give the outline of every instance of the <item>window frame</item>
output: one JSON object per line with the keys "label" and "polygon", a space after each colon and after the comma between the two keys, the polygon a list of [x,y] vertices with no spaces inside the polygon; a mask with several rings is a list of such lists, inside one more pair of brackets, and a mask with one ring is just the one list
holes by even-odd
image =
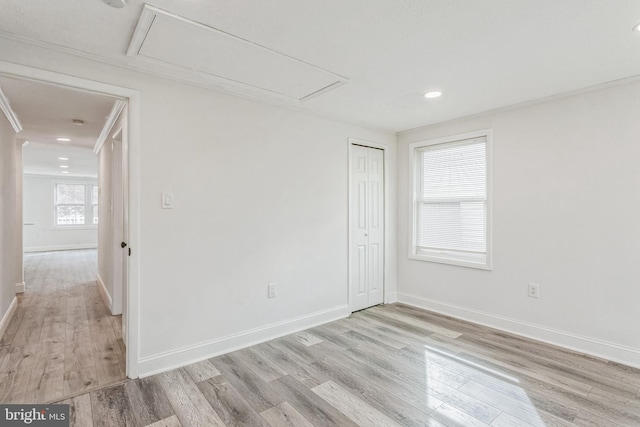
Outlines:
{"label": "window frame", "polygon": [[[98,187],[97,183],[92,183],[72,181],[55,181],[53,184],[53,202],[52,221],[54,230],[70,230],[93,229],[97,229],[98,224],[93,224],[94,206],[92,203],[92,195],[93,187]],[[82,185],[84,188],[84,198],[85,224],[58,224],[57,208],[59,205],[80,206],[79,204],[61,203],[57,203],[57,191],[58,185]]]}
{"label": "window frame", "polygon": [[[410,259],[473,268],[485,270],[492,270],[492,207],[493,203],[492,184],[492,129],[485,129],[477,131],[420,141],[409,144],[410,198],[409,202],[410,218],[408,259]],[[419,250],[417,245],[418,205],[421,201],[418,193],[421,187],[422,169],[419,152],[423,148],[436,145],[455,143],[482,137],[486,138],[485,160],[486,164],[486,253],[484,257],[471,255],[464,256],[462,251],[433,251]]]}
{"label": "window frame", "polygon": [[[91,205],[91,224],[88,225],[97,227],[99,223],[99,207],[100,191],[99,187],[96,182],[96,184],[89,184],[90,188],[88,191],[91,200],[89,202]],[[96,197],[95,203],[94,205],[93,194],[94,189],[95,187]]]}

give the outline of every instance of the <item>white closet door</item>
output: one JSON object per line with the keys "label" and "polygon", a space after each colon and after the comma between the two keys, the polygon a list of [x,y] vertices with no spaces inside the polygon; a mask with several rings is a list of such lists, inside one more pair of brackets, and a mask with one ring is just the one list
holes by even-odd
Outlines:
{"label": "white closet door", "polygon": [[350,257],[350,276],[351,310],[355,311],[378,304],[383,303],[384,253],[384,163],[383,150],[356,145],[352,145],[351,160],[351,176],[350,227],[351,238]]}

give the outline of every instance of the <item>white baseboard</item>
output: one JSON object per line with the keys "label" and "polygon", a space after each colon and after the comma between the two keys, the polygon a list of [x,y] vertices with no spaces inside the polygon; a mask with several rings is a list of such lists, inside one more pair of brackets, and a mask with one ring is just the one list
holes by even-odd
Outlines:
{"label": "white baseboard", "polygon": [[15,293],[17,294],[20,293],[24,293],[25,289],[25,282],[18,282],[20,283],[16,283]]}
{"label": "white baseboard", "polygon": [[60,245],[43,246],[27,247],[24,248],[24,252],[40,252],[59,251],[66,250],[89,249],[93,249],[97,248],[97,244],[93,243],[87,244]]}
{"label": "white baseboard", "polygon": [[180,367],[267,341],[302,330],[349,316],[350,312],[348,305],[343,305],[292,319],[271,324],[209,341],[140,359],[138,366],[140,378],[145,377]]}
{"label": "white baseboard", "polygon": [[99,274],[98,273],[97,278],[98,290],[105,304],[108,308],[111,313],[112,311],[112,298],[108,291],[104,282]]}
{"label": "white baseboard", "polygon": [[543,326],[459,306],[405,293],[398,293],[398,302],[471,322],[550,344],[624,364],[633,367],[640,368],[640,349],[575,334]]}
{"label": "white baseboard", "polygon": [[7,310],[0,320],[0,338],[2,337],[12,318],[17,308],[17,299],[18,298],[14,297]]}

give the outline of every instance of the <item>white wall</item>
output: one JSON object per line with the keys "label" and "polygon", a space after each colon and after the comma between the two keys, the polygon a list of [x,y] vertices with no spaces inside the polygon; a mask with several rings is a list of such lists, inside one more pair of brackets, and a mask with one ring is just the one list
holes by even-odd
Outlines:
{"label": "white wall", "polygon": [[[398,280],[399,300],[621,361],[640,367],[640,287],[638,283],[640,272],[640,170],[638,164],[640,157],[640,83],[636,82],[538,104],[400,133],[398,143],[399,172],[398,177]],[[493,272],[408,259],[409,207],[408,143],[477,130],[493,128]],[[528,282],[540,284],[540,299],[527,297]]]}
{"label": "white wall", "polygon": [[[249,344],[347,314],[347,275],[348,137],[387,143],[395,150],[395,136],[262,104],[92,62],[67,55],[0,39],[0,49],[9,61],[136,89],[140,92],[141,140],[129,142],[140,147],[140,244],[132,249],[139,258],[141,375]],[[160,192],[171,191],[175,194],[175,209],[160,209]],[[278,283],[278,298],[267,300],[267,283]],[[395,187],[395,171],[392,167],[388,181]],[[389,204],[395,203],[390,193]]]}
{"label": "white wall", "polygon": [[24,252],[73,249],[90,248],[97,248],[97,228],[93,226],[78,228],[68,228],[54,227],[54,187],[56,183],[97,184],[97,180],[92,178],[82,178],[55,176],[29,175],[24,174],[23,191],[24,195],[23,204],[24,210],[23,214],[24,230]]}
{"label": "white wall", "polygon": [[[146,92],[143,97],[150,107],[143,110],[143,123],[155,123],[144,127],[143,133],[151,142],[143,145],[141,154],[143,165],[142,291],[141,304],[144,356],[221,338],[278,323],[316,314],[310,322],[320,322],[347,315],[347,277],[348,137],[393,142],[393,137],[311,116],[187,87],[166,84],[163,89]],[[174,192],[175,209],[160,210],[160,195],[162,191]],[[270,281],[278,284],[278,298],[267,300],[267,285]],[[237,344],[230,339],[228,344],[210,343],[212,349],[227,349]]]}
{"label": "white wall", "polygon": [[8,324],[11,314],[9,309],[14,300],[16,291],[16,284],[22,281],[21,261],[22,253],[22,248],[19,231],[20,226],[19,211],[19,190],[17,161],[18,157],[16,135],[4,114],[0,112],[0,176],[1,180],[0,189],[0,233],[2,237],[0,245],[0,336]]}

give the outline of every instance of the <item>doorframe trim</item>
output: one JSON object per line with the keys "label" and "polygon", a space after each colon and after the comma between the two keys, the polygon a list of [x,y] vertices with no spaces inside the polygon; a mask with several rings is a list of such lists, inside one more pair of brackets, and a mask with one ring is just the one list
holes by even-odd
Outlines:
{"label": "doorframe trim", "polygon": [[351,293],[352,288],[351,277],[351,251],[352,239],[351,235],[352,213],[351,205],[352,195],[351,183],[352,169],[352,147],[356,145],[383,150],[384,168],[384,184],[383,189],[384,211],[384,245],[383,302],[386,304],[391,303],[396,301],[396,293],[390,288],[395,288],[395,279],[391,261],[395,258],[395,247],[392,243],[395,236],[395,232],[392,221],[393,216],[391,199],[392,191],[391,185],[392,169],[391,169],[394,152],[392,144],[375,142],[354,138],[348,138],[348,190],[347,209],[348,213],[347,234],[348,239],[347,250],[347,299],[350,312],[353,312]]}
{"label": "doorframe trim", "polygon": [[139,344],[139,326],[140,238],[140,103],[140,91],[100,82],[0,60],[0,75],[21,79],[32,80],[115,97],[128,101],[129,179],[129,246],[135,248],[129,260],[127,319],[126,368],[126,375],[130,378],[138,378]]}
{"label": "doorframe trim", "polygon": [[[112,145],[111,162],[111,205],[112,209],[111,218],[111,231],[112,243],[110,248],[111,256],[112,285],[113,289],[112,310],[113,315],[123,314],[124,291],[125,285],[123,278],[123,272],[125,268],[124,261],[123,249],[118,242],[128,242],[129,239],[117,233],[123,233],[125,197],[127,193],[125,189],[129,185],[126,181],[123,165],[124,160],[128,163],[128,159],[125,159],[124,146],[125,142],[123,132],[126,123],[128,125],[127,120],[123,117],[117,128],[113,128],[122,115],[127,105],[126,102],[116,102],[114,109],[118,108],[119,112],[107,133],[104,143],[109,136],[114,140],[120,141],[120,152],[118,158],[114,155],[114,149],[115,145]],[[119,169],[120,173],[120,178],[119,186],[114,185],[114,169]],[[116,209],[123,215],[115,214],[116,211],[115,207],[116,202],[123,204]],[[120,227],[116,227],[117,222]],[[118,221],[115,220],[119,216]],[[117,105],[120,104],[121,108]]]}

